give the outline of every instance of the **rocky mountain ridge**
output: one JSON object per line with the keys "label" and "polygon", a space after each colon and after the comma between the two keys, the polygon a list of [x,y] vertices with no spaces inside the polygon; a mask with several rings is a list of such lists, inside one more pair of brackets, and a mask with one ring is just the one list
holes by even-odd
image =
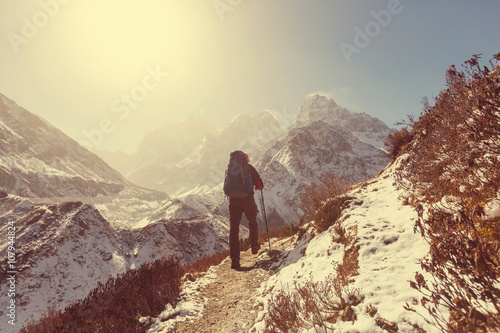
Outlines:
{"label": "rocky mountain ridge", "polygon": [[[193,210],[188,217],[176,217],[176,210],[170,210],[168,214],[151,218],[148,224],[139,228],[117,229],[111,225],[95,206],[78,202],[68,202],[61,204],[36,204],[26,199],[14,196],[7,196],[0,199],[0,234],[6,237],[8,222],[12,221],[16,229],[16,261],[15,265],[17,289],[16,294],[19,316],[17,322],[22,325],[33,319],[37,318],[50,307],[65,307],[78,299],[82,299],[100,283],[105,283],[109,277],[139,266],[145,262],[173,256],[179,259],[181,263],[189,263],[205,255],[220,252],[227,248],[228,221],[223,217],[211,214],[201,214]],[[8,246],[7,241],[0,244],[0,256],[3,278],[2,283],[6,282]],[[0,296],[0,300],[6,304],[9,296],[5,293]],[[5,316],[5,309],[0,309],[0,315]]]}
{"label": "rocky mountain ridge", "polygon": [[13,101],[0,94],[0,186],[6,192],[25,197],[59,197],[111,195],[121,193],[142,193],[151,191],[135,186],[108,165],[100,158],[84,149],[75,141],[40,117],[31,113],[18,105]]}
{"label": "rocky mountain ridge", "polygon": [[335,175],[344,175],[349,182],[353,184],[370,178],[387,165],[387,158],[385,153],[371,145],[360,141],[351,133],[338,126],[334,126],[323,121],[316,121],[298,128],[294,128],[283,138],[267,151],[257,165],[258,169],[262,170],[261,175],[268,185],[266,191],[267,210],[270,216],[271,223],[288,225],[298,223],[302,212],[299,206],[300,200],[305,194],[307,187],[324,177]]}
{"label": "rocky mountain ridge", "polygon": [[[0,260],[3,276],[8,271],[16,270],[16,298],[18,315],[16,322],[19,327],[31,320],[37,318],[51,307],[63,307],[83,298],[100,283],[106,282],[109,277],[139,266],[147,261],[174,256],[184,263],[189,263],[204,255],[222,251],[227,248],[228,223],[225,217],[213,214],[177,200],[170,200],[166,194],[134,185],[109,166],[100,158],[81,147],[73,140],[43,119],[31,113],[4,96],[0,96],[0,237],[6,240],[11,226],[15,226],[15,267],[7,271],[9,253],[8,242],[0,243]],[[6,305],[9,301],[7,293],[0,295],[1,302]],[[2,289],[8,281],[5,276],[1,281]],[[0,315],[5,315],[6,309],[0,309]]]}
{"label": "rocky mountain ridge", "polygon": [[[230,152],[237,149],[245,151],[250,156],[251,162],[260,172],[266,186],[265,190],[270,206],[269,211],[276,226],[297,223],[302,211],[297,206],[297,201],[304,192],[305,188],[322,176],[330,175],[333,173],[346,175],[353,183],[372,177],[387,164],[388,160],[383,149],[386,137],[394,131],[378,119],[363,113],[353,113],[337,105],[335,101],[319,95],[308,95],[290,123],[282,120],[287,117],[269,110],[263,111],[254,116],[246,115],[239,115],[225,128],[219,132],[206,134],[202,142],[194,151],[181,161],[169,165],[152,163],[163,172],[147,174],[155,183],[151,187],[163,190],[180,200],[188,200],[197,205],[205,207],[206,211],[227,214],[226,200],[222,192],[221,185]],[[187,129],[196,123],[182,123],[183,128]],[[185,145],[181,136],[179,145]]]}
{"label": "rocky mountain ridge", "polygon": [[[180,196],[195,189],[197,193],[209,191],[220,183],[229,156],[227,152],[239,149],[248,153],[253,159],[257,160],[268,145],[281,135],[283,131],[274,117],[268,111],[263,111],[254,116],[246,115],[238,115],[223,129],[219,131],[199,131],[200,123],[192,122],[186,123],[182,133],[189,131],[200,133],[199,145],[189,151],[185,151],[184,156],[169,164],[153,162],[150,170],[161,170],[157,172],[143,172],[139,170],[131,171],[129,179],[141,185],[149,184],[151,188],[164,191],[173,196]],[[175,143],[171,145],[185,145],[186,140],[184,135],[178,135]],[[156,142],[151,145],[163,145],[163,142]],[[151,134],[157,137],[161,134]],[[141,150],[137,154],[142,155]],[[161,127],[158,131],[162,131]]]}

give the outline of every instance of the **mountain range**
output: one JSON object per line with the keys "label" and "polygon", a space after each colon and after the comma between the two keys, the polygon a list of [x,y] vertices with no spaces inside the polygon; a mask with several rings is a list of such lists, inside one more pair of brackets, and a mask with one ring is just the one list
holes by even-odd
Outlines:
{"label": "mountain range", "polygon": [[[377,119],[365,114],[352,113],[323,96],[308,95],[295,115],[285,115],[266,110],[253,115],[239,115],[221,131],[208,124],[189,119],[179,124],[164,124],[146,135],[137,152],[131,155],[102,154],[115,168],[110,167],[103,159],[81,147],[72,139],[40,117],[31,113],[0,94],[0,186],[3,192],[0,202],[0,236],[6,238],[8,222],[14,221],[17,229],[16,241],[18,281],[20,288],[18,294],[20,313],[30,314],[20,319],[21,324],[37,318],[51,306],[65,306],[86,295],[99,282],[104,283],[107,278],[154,259],[175,256],[184,263],[227,248],[228,223],[226,199],[222,191],[223,178],[230,152],[236,149],[246,151],[265,183],[266,210],[271,227],[297,224],[302,213],[298,204],[306,188],[322,177],[335,173],[347,175],[353,183],[372,177],[387,164],[388,160],[382,148],[384,140],[392,130]],[[4,273],[8,249],[5,241],[0,247],[0,259]],[[0,301],[5,302],[7,295],[0,295]]]}

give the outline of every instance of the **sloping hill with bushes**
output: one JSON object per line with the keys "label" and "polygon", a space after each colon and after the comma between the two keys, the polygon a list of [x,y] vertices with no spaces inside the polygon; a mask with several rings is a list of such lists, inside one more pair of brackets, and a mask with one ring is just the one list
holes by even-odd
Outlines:
{"label": "sloping hill with bushes", "polygon": [[[216,332],[222,330],[253,332],[492,332],[500,330],[499,286],[500,220],[500,73],[497,54],[488,67],[480,66],[478,55],[465,63],[462,70],[451,67],[447,73],[447,86],[432,103],[427,101],[419,120],[411,119],[407,127],[389,136],[388,150],[393,162],[373,179],[350,187],[344,186],[341,177],[335,176],[323,179],[310,187],[302,201],[302,208],[306,215],[299,226],[290,227],[279,236],[271,239],[271,249],[263,248],[259,254],[251,255],[249,251],[242,254],[243,268],[236,270],[229,269],[229,258],[205,273],[192,273],[184,275],[177,300],[168,302],[162,313],[142,311],[136,316],[137,325],[126,328],[122,332]],[[142,299],[133,297],[123,313],[129,312]]]}

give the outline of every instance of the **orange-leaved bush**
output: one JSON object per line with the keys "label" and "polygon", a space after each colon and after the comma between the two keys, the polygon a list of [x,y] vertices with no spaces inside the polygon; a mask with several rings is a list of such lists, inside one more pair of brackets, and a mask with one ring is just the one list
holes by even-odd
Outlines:
{"label": "orange-leaved bush", "polygon": [[[485,205],[497,199],[500,192],[500,81],[499,52],[490,62],[490,67],[479,65],[480,56],[476,55],[464,64],[462,71],[451,65],[446,74],[446,89],[442,90],[432,103],[425,101],[423,113],[411,130],[412,140],[407,148],[408,154],[398,170],[400,184],[416,192],[414,196],[422,199],[415,203],[419,217],[415,226],[430,244],[430,253],[422,263],[422,268],[432,276],[432,281],[428,281],[418,272],[411,286],[423,293],[419,303],[431,314],[433,323],[443,331],[466,332],[500,331],[500,291],[497,280],[500,275],[500,240],[498,236],[498,218],[488,218],[485,214]],[[441,305],[448,309],[447,315],[439,311]],[[416,311],[413,307],[407,305],[407,310]]]}

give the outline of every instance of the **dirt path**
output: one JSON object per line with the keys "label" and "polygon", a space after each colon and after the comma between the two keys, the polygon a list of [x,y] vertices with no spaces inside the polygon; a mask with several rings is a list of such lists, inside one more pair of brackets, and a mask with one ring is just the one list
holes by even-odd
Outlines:
{"label": "dirt path", "polygon": [[217,279],[201,289],[198,296],[206,301],[205,309],[200,317],[189,321],[179,322],[171,332],[248,332],[253,325],[258,313],[263,308],[263,304],[255,305],[253,298],[262,282],[266,281],[270,275],[269,267],[278,260],[281,249],[276,249],[273,243],[273,251],[261,250],[258,255],[252,255],[250,251],[242,252],[240,260],[241,268],[236,270],[230,268],[230,260],[226,259],[223,263],[216,268]]}

